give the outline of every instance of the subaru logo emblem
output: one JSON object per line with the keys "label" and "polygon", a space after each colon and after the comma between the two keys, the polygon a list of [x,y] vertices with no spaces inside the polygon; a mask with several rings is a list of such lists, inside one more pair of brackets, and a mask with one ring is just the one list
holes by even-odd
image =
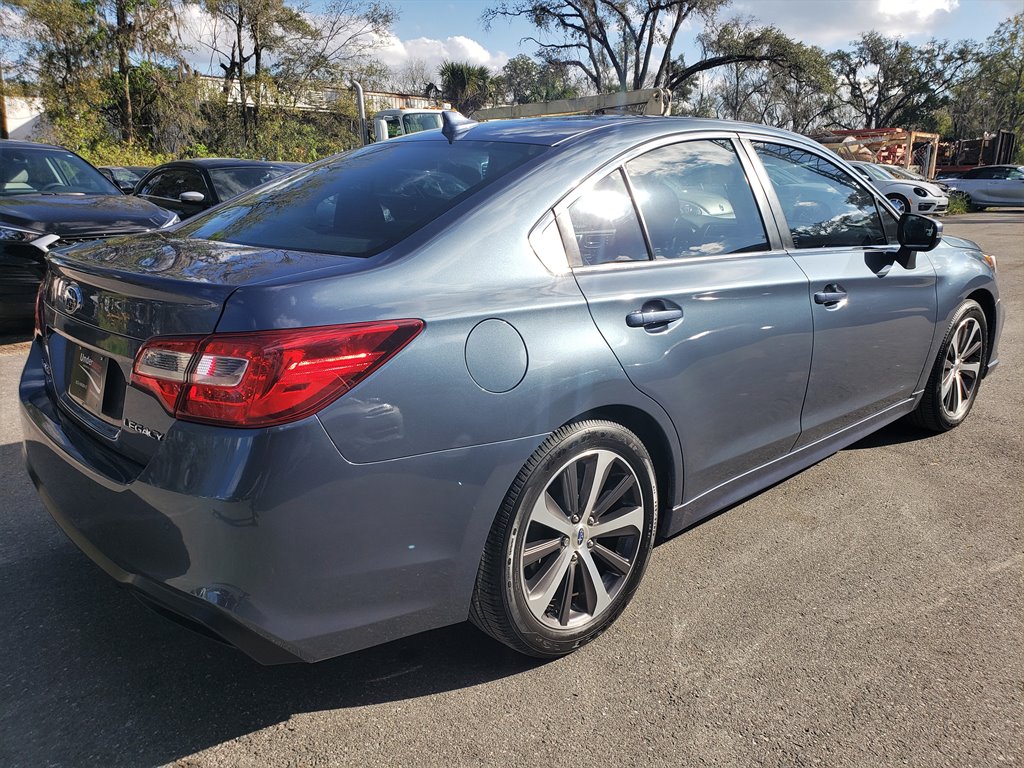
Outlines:
{"label": "subaru logo emblem", "polygon": [[582,546],[585,538],[585,534],[582,526],[577,533],[577,546]]}
{"label": "subaru logo emblem", "polygon": [[63,302],[64,308],[68,314],[72,314],[78,310],[82,305],[83,301],[83,296],[79,287],[75,283],[70,283],[64,287],[61,297]]}

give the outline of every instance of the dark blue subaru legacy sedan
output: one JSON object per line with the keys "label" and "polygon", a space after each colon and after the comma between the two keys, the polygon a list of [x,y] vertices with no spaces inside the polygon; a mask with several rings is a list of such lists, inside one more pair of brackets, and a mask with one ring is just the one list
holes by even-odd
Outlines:
{"label": "dark blue subaru legacy sedan", "polygon": [[235,645],[260,662],[314,661],[465,619],[521,652],[544,657],[566,654],[597,636],[623,611],[641,580],[655,542],[906,415],[935,432],[954,428],[968,416],[984,377],[996,364],[1001,312],[993,258],[922,216],[902,215],[835,155],[802,137],[754,125],[669,118],[611,117],[471,123],[445,117],[446,129],[377,144],[306,167],[168,230],[65,251],[51,258],[37,305],[37,329],[20,387],[27,468],[45,504],[66,534],[111,576],[169,615]]}

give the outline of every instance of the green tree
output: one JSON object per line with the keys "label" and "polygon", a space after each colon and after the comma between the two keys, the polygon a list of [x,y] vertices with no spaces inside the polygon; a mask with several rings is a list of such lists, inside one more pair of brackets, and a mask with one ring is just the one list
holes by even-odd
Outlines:
{"label": "green tree", "polygon": [[1004,20],[986,42],[977,70],[956,84],[948,107],[951,120],[951,131],[955,138],[971,138],[1000,129],[1014,131],[1018,136],[1020,151],[1024,155],[1024,12]]}
{"label": "green tree", "polygon": [[440,90],[444,100],[450,102],[455,110],[468,115],[487,104],[492,92],[492,76],[486,67],[473,65],[466,62],[445,61],[440,65],[439,74],[441,82]]}
{"label": "green tree", "polygon": [[596,91],[639,89],[650,86],[680,89],[702,72],[740,61],[781,61],[784,54],[772,45],[779,39],[779,32],[771,28],[747,29],[726,52],[688,64],[674,53],[680,32],[695,24],[729,35],[732,23],[717,24],[717,15],[731,0],[503,0],[497,4],[484,12],[483,20],[486,26],[501,18],[525,18],[536,27],[541,36],[524,38],[538,46],[538,56],[548,62],[557,62],[581,71]]}
{"label": "green tree", "polygon": [[104,20],[97,5],[89,0],[4,0],[5,4],[16,16],[19,27],[26,35],[22,41],[24,54],[19,67],[35,84],[38,94],[42,98],[47,117],[58,138],[68,137],[66,143],[77,149],[97,140],[103,134],[103,124],[95,119],[95,114],[106,105],[107,95],[101,86],[106,69],[109,38]]}
{"label": "green tree", "polygon": [[[827,56],[822,49],[795,42],[778,33],[777,39],[772,43],[783,55],[783,61],[738,61],[722,67],[708,94],[711,108],[717,117],[766,124],[804,133],[826,124],[839,106],[835,77],[829,68]],[[705,58],[725,54],[737,47],[743,48],[747,32],[738,21],[724,34],[702,36]]]}
{"label": "green tree", "polygon": [[868,129],[888,127],[914,128],[930,122],[933,112],[945,103],[952,88],[974,64],[977,58],[970,42],[953,43],[933,40],[919,47],[872,31],[863,34],[850,51],[837,51],[830,56],[830,63],[839,83],[843,101],[848,109],[848,116],[842,121],[847,127]]}
{"label": "green tree", "polygon": [[533,101],[540,82],[540,67],[532,58],[524,54],[519,54],[508,61],[502,69],[500,77],[500,90],[507,101],[513,104],[523,104]]}

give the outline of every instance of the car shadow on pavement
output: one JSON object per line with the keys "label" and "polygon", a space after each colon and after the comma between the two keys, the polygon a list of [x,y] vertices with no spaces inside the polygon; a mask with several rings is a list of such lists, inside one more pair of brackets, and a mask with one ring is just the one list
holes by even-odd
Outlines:
{"label": "car shadow on pavement", "polygon": [[0,519],[0,646],[3,650],[0,716],[0,764],[6,766],[159,765],[286,720],[296,713],[361,706],[412,698],[467,687],[523,672],[543,663],[514,653],[466,624],[429,632],[314,665],[262,667],[236,651],[188,631],[150,611],[98,569],[65,538],[42,507],[26,475],[18,444],[0,446],[0,485],[4,490]]}
{"label": "car shadow on pavement", "polygon": [[0,347],[10,344],[22,343],[31,340],[33,333],[33,328],[31,323],[27,324],[28,325],[16,327],[0,325]]}
{"label": "car shadow on pavement", "polygon": [[934,437],[935,433],[917,426],[904,417],[894,422],[850,445],[845,450],[857,450],[882,447],[919,441]]}

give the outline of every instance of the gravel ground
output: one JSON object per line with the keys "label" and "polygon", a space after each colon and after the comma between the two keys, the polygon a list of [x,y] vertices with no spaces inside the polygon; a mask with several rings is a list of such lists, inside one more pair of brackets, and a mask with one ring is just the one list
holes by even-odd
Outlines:
{"label": "gravel ground", "polygon": [[986,766],[1024,764],[1024,484],[1022,480],[1024,216],[1020,210],[963,215],[947,221],[945,231],[975,239],[997,256],[1006,315],[999,373],[986,380],[970,420],[952,433],[931,437],[898,423],[658,547],[637,598],[612,630],[570,658],[544,664],[516,656],[463,624],[313,666],[264,668],[155,616],[118,588],[60,534],[40,505],[23,470],[15,390],[25,344],[0,346],[0,649],[0,764],[7,766],[429,766],[570,764],[724,766]]}

